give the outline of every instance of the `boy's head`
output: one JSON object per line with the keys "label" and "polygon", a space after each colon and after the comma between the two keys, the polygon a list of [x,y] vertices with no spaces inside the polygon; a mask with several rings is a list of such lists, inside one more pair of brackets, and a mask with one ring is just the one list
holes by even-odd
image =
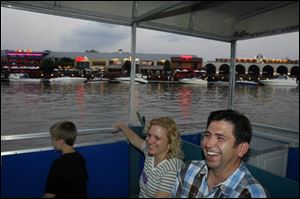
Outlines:
{"label": "boy's head", "polygon": [[73,122],[69,121],[60,121],[62,122],[58,122],[51,126],[49,130],[50,131],[50,135],[56,140],[60,140],[60,139],[64,140],[65,143],[70,146],[73,146],[76,139],[77,134],[77,130],[75,125]]}

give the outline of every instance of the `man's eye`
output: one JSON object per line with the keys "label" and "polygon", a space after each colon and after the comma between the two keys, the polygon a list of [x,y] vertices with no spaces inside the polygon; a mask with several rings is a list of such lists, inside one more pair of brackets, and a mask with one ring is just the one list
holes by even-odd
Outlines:
{"label": "man's eye", "polygon": [[206,137],[209,137],[211,135],[208,133],[204,133],[205,138]]}

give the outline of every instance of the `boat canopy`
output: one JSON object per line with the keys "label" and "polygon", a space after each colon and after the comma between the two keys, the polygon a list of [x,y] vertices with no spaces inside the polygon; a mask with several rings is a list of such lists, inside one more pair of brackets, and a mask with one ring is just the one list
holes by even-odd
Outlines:
{"label": "boat canopy", "polygon": [[1,6],[5,7],[25,10],[47,14],[56,15],[121,25],[130,26],[135,22],[137,28],[141,28],[168,32],[227,42],[292,32],[299,31],[299,1],[200,1],[1,1]]}

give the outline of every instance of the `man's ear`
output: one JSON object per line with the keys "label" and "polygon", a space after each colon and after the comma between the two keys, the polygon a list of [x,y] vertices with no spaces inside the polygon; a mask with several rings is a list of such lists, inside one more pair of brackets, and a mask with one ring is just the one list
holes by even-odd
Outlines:
{"label": "man's ear", "polygon": [[240,144],[239,145],[239,149],[238,154],[240,158],[241,156],[241,158],[248,152],[249,148],[249,143],[248,142],[244,142]]}

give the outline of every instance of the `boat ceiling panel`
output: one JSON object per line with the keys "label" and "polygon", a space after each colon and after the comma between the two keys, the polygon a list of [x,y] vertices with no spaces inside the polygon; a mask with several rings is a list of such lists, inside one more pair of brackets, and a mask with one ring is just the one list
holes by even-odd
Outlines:
{"label": "boat ceiling panel", "polygon": [[36,12],[101,22],[130,26],[136,21],[137,27],[154,30],[163,31],[185,35],[228,42],[235,40],[240,40],[260,37],[292,32],[299,31],[299,1],[1,1],[1,6],[11,8],[21,9]]}

